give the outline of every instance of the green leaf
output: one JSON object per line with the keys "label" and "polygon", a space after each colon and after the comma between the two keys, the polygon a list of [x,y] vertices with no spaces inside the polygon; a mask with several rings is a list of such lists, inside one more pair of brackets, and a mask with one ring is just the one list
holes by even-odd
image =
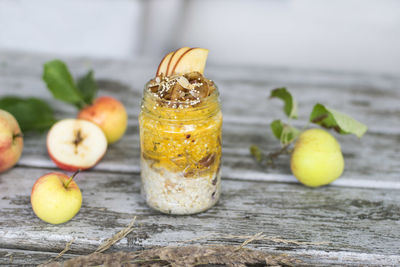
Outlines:
{"label": "green leaf", "polygon": [[290,92],[285,89],[287,88],[278,88],[271,91],[270,98],[274,98],[275,97],[279,98],[284,101],[284,111],[286,115],[290,118],[298,119],[296,118],[298,117],[297,110],[297,104],[295,100],[293,98]]}
{"label": "green leaf", "polygon": [[280,140],[281,144],[284,145],[290,144],[292,142],[300,135],[301,131],[294,127],[290,125],[282,123],[282,121],[280,120],[274,120],[270,125],[271,130],[275,137]]}
{"label": "green leaf", "polygon": [[17,97],[13,97],[5,97],[0,99],[0,108],[9,112],[15,117],[19,124],[23,132],[30,131],[44,131],[52,126],[56,121],[53,114],[53,111],[47,103],[40,99],[36,98],[29,98],[25,99]]}
{"label": "green leaf", "polygon": [[263,155],[263,154],[259,147],[255,145],[251,145],[249,149],[251,154],[257,161],[257,162],[261,162]]}
{"label": "green leaf", "polygon": [[85,103],[89,105],[91,105],[97,93],[98,88],[94,78],[94,74],[93,70],[91,70],[84,76],[83,76],[78,80],[77,85]]}
{"label": "green leaf", "polygon": [[310,115],[310,122],[315,123],[326,128],[332,128],[336,131],[341,134],[353,134],[358,137],[362,137],[367,130],[367,126],[357,121],[349,116],[345,114],[332,109],[328,108],[321,104],[317,103],[314,107]]}
{"label": "green leaf", "polygon": [[43,79],[47,85],[48,88],[52,93],[55,98],[65,102],[73,104],[79,108],[81,108],[84,104],[84,100],[82,95],[77,88],[73,79],[65,63],[60,60],[55,60],[45,63],[44,66]]}
{"label": "green leaf", "polygon": [[281,120],[274,120],[270,125],[271,130],[273,134],[274,134],[276,138],[280,140],[282,134],[283,128],[283,122],[282,124]]}

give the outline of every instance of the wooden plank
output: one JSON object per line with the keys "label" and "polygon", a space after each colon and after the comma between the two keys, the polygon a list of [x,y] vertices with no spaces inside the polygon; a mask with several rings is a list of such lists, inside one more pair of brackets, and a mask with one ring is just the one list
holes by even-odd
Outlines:
{"label": "wooden plank", "polygon": [[[400,135],[372,133],[368,133],[361,139],[351,136],[336,136],[341,145],[345,160],[345,171],[341,178],[334,182],[333,185],[344,186],[354,186],[378,188],[395,188],[400,189],[400,183],[399,179],[400,167],[397,163],[400,159],[400,149],[399,145],[400,139]],[[223,153],[223,170],[228,178],[265,180],[287,182],[298,182],[291,174],[290,167],[290,155],[282,155],[275,163],[275,168],[260,167],[249,154],[248,147],[252,144],[257,144],[267,153],[279,150],[279,145],[266,126],[258,125],[252,125],[226,124],[223,141],[224,148]]]}
{"label": "wooden plank", "polygon": [[[398,133],[400,126],[393,122],[398,120],[400,113],[400,76],[362,74],[358,73],[344,73],[285,69],[262,67],[248,67],[214,66],[210,65],[207,70],[208,75],[218,83],[221,94],[225,121],[231,121],[243,123],[268,123],[277,117],[282,116],[281,105],[278,100],[267,102],[267,97],[270,89],[283,86],[288,86],[298,100],[300,117],[306,119],[314,103],[321,102],[350,114],[368,125],[373,132]],[[123,100],[128,107],[131,121],[135,121],[139,110],[141,95],[145,83],[153,76],[156,64],[148,60],[124,61],[77,58],[70,58],[66,60],[75,76],[84,74],[88,68],[95,68],[96,76],[100,81],[101,93],[113,95]],[[0,52],[0,94],[33,95],[52,99],[41,79],[43,63],[56,56],[4,52]],[[60,111],[60,117],[66,111],[72,113],[73,109],[53,101],[53,106]]]}
{"label": "wooden plank", "polygon": [[[69,240],[75,238],[70,253],[86,254],[92,252],[100,243],[126,226],[137,215],[137,228],[110,250],[135,250],[155,246],[178,245],[187,240],[201,238],[189,243],[202,244],[239,244],[245,240],[236,236],[249,236],[262,231],[267,238],[255,241],[248,246],[272,252],[287,253],[299,256],[306,260],[308,256],[313,255],[307,262],[363,263],[400,265],[400,250],[398,241],[400,237],[400,190],[327,187],[312,189],[296,184],[289,184],[246,181],[223,180],[223,195],[217,206],[207,212],[191,216],[174,216],[162,215],[147,208],[139,193],[140,180],[137,175],[120,173],[94,172],[84,172],[76,179],[83,193],[83,205],[81,211],[73,220],[61,225],[50,225],[43,222],[33,214],[29,198],[31,187],[37,178],[50,170],[33,168],[15,168],[0,176],[0,247],[10,249],[37,250],[51,252],[60,252]],[[275,240],[276,238],[295,241],[287,243]]]}
{"label": "wooden plank", "polygon": [[[368,133],[361,139],[350,136],[337,136],[342,148],[346,164],[345,171],[342,177],[333,184],[343,186],[377,187],[382,188],[395,188],[400,189],[399,175],[400,171],[400,146],[400,135]],[[253,179],[286,182],[298,182],[291,174],[289,165],[290,159],[288,155],[282,155],[276,162],[276,168],[260,167],[250,155],[248,148],[251,144],[257,144],[267,153],[278,150],[279,146],[278,141],[271,135],[267,126],[263,125],[249,124],[244,127],[240,124],[232,123],[225,123],[223,131],[223,163],[222,170],[225,177],[237,179]],[[95,169],[99,170],[133,173],[138,173],[140,169],[140,154],[138,125],[131,124],[125,137],[119,142],[109,147],[105,157]],[[56,167],[48,157],[45,145],[46,134],[28,134],[25,139],[25,145],[23,155],[18,166],[30,166],[51,168]]]}
{"label": "wooden plank", "polygon": [[[267,124],[275,118],[283,118],[281,108],[282,104],[277,100],[267,101],[268,89],[288,84],[299,101],[301,117],[305,118],[313,103],[320,101],[346,112],[367,123],[370,130],[362,140],[352,137],[339,137],[346,160],[346,170],[342,178],[334,184],[344,186],[356,186],[390,188],[400,188],[399,174],[399,158],[400,126],[396,123],[400,114],[400,77],[380,75],[373,75],[263,68],[211,66],[209,71],[220,86],[224,118],[224,157],[223,172],[226,177],[238,179],[252,179],[273,181],[296,182],[288,167],[288,157],[284,157],[277,161],[277,169],[262,169],[249,157],[248,146],[253,143],[258,144],[268,152],[277,149],[276,142],[271,136]],[[110,147],[106,156],[95,170],[117,171],[131,173],[139,173],[139,142],[137,118],[140,104],[142,86],[153,73],[153,67],[147,62],[132,62],[101,60],[92,60],[79,58],[67,60],[74,74],[82,73],[92,66],[95,68],[102,94],[109,94],[121,99],[128,108],[129,116],[129,129],[124,139]],[[54,56],[2,52],[0,56],[0,95],[15,94],[23,96],[31,95],[46,98],[55,109],[58,118],[72,117],[76,116],[76,110],[58,101],[54,101],[41,80],[42,64]],[[47,156],[44,135],[27,135],[25,139],[25,150],[19,166],[55,167]]]}
{"label": "wooden plank", "polygon": [[[361,264],[364,266],[383,266],[388,265],[395,266],[398,261],[396,256],[393,257],[384,255],[358,254],[354,253],[329,253],[331,258],[325,257],[322,261],[320,257],[316,257],[315,254],[319,254],[323,255],[328,253],[320,251],[303,251],[305,252],[300,254],[296,253],[288,253],[304,262],[301,266],[319,266],[324,267],[328,265],[331,266],[342,266],[346,263],[346,266],[360,266]],[[37,266],[40,264],[47,263],[50,259],[54,259],[58,254],[58,253],[39,251],[22,250],[8,249],[0,249],[0,266],[22,266],[26,267],[31,266]],[[69,254],[67,253],[60,258],[52,262],[62,262],[80,255]],[[222,265],[206,265],[210,267],[217,267]],[[280,254],[275,252],[270,252],[273,253]],[[289,254],[285,252],[284,254]]]}
{"label": "wooden plank", "polygon": [[[36,266],[40,264],[47,263],[50,259],[54,259],[59,253],[56,253],[41,251],[17,250],[19,249],[0,249],[0,266],[22,266],[26,267],[31,266]],[[60,260],[65,260],[78,256],[66,253]]]}

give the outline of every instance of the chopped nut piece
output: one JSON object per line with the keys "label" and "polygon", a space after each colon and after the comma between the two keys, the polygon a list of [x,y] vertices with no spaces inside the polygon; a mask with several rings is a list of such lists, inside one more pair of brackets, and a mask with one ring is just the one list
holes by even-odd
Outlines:
{"label": "chopped nut piece", "polygon": [[150,155],[144,152],[142,152],[142,157],[147,160],[151,160],[155,162],[158,162],[159,160],[158,158],[150,156]]}
{"label": "chopped nut piece", "polygon": [[171,95],[171,100],[177,101],[178,100],[184,96],[186,94],[183,91],[184,88],[179,84],[181,83],[177,83],[172,87],[171,92],[172,90]]}
{"label": "chopped nut piece", "polygon": [[[157,97],[161,100],[167,100],[178,102],[187,102],[187,104],[179,103],[167,103],[168,106],[174,108],[187,108],[191,106],[195,106],[201,102],[205,98],[209,96],[215,89],[214,83],[206,78],[200,72],[191,72],[193,73],[188,73],[182,76],[178,75],[168,76],[158,76],[149,83],[148,89]],[[166,105],[161,101],[160,100],[159,105]]]}
{"label": "chopped nut piece", "polygon": [[190,90],[195,88],[194,87],[184,76],[180,76],[182,77],[179,77],[177,81],[183,88],[190,89]]}
{"label": "chopped nut piece", "polygon": [[201,159],[198,163],[203,167],[208,167],[212,165],[214,163],[215,159],[215,153],[211,153],[213,154],[209,154]]}

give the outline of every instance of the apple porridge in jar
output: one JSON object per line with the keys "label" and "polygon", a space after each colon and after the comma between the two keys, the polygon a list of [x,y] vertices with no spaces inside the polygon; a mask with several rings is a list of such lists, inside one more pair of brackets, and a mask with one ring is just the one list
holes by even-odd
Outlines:
{"label": "apple porridge in jar", "polygon": [[[141,113],[139,117],[141,148],[141,163],[142,193],[149,206],[164,213],[173,214],[192,214],[202,212],[213,206],[219,200],[221,179],[220,175],[221,151],[222,114],[220,108],[218,89],[214,83],[202,75],[208,50],[199,48],[192,49],[186,48],[177,49],[176,54],[182,49],[188,49],[188,53],[181,53],[180,58],[168,72],[168,61],[165,70],[164,62],[175,59],[173,55],[168,59],[161,62],[156,78],[149,81],[144,88]],[[189,53],[194,50],[193,54]]]}

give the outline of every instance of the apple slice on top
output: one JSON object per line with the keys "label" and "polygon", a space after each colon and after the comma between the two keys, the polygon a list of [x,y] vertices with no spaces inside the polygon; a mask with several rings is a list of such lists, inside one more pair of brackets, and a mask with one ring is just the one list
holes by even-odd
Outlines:
{"label": "apple slice on top", "polygon": [[182,55],[186,52],[192,48],[188,47],[183,47],[181,48],[180,48],[175,51],[170,59],[167,69],[166,74],[166,76],[170,76],[172,73],[172,69],[175,68],[176,63],[180,60]]}
{"label": "apple slice on top", "polygon": [[105,154],[107,147],[107,140],[102,130],[95,124],[86,120],[74,119],[64,119],[53,125],[47,136],[47,149],[50,157],[59,168],[69,171],[75,171],[79,169],[84,170],[92,167],[98,163]]}
{"label": "apple slice on top", "polygon": [[167,76],[178,74],[184,74],[192,72],[199,72],[203,74],[208,54],[208,49],[200,48],[194,48],[184,47],[172,52],[168,53],[162,60],[159,65],[157,71],[156,76],[163,74]]}
{"label": "apple slice on top", "polygon": [[192,72],[198,72],[202,74],[203,74],[208,54],[208,49],[200,48],[193,48],[186,51],[186,52],[182,54],[179,60],[178,60],[170,73],[170,75],[179,74],[184,74]]}
{"label": "apple slice on top", "polygon": [[167,71],[169,63],[171,58],[174,53],[175,52],[170,52],[163,58],[158,67],[156,74],[156,76],[160,76],[162,74],[167,75]]}

